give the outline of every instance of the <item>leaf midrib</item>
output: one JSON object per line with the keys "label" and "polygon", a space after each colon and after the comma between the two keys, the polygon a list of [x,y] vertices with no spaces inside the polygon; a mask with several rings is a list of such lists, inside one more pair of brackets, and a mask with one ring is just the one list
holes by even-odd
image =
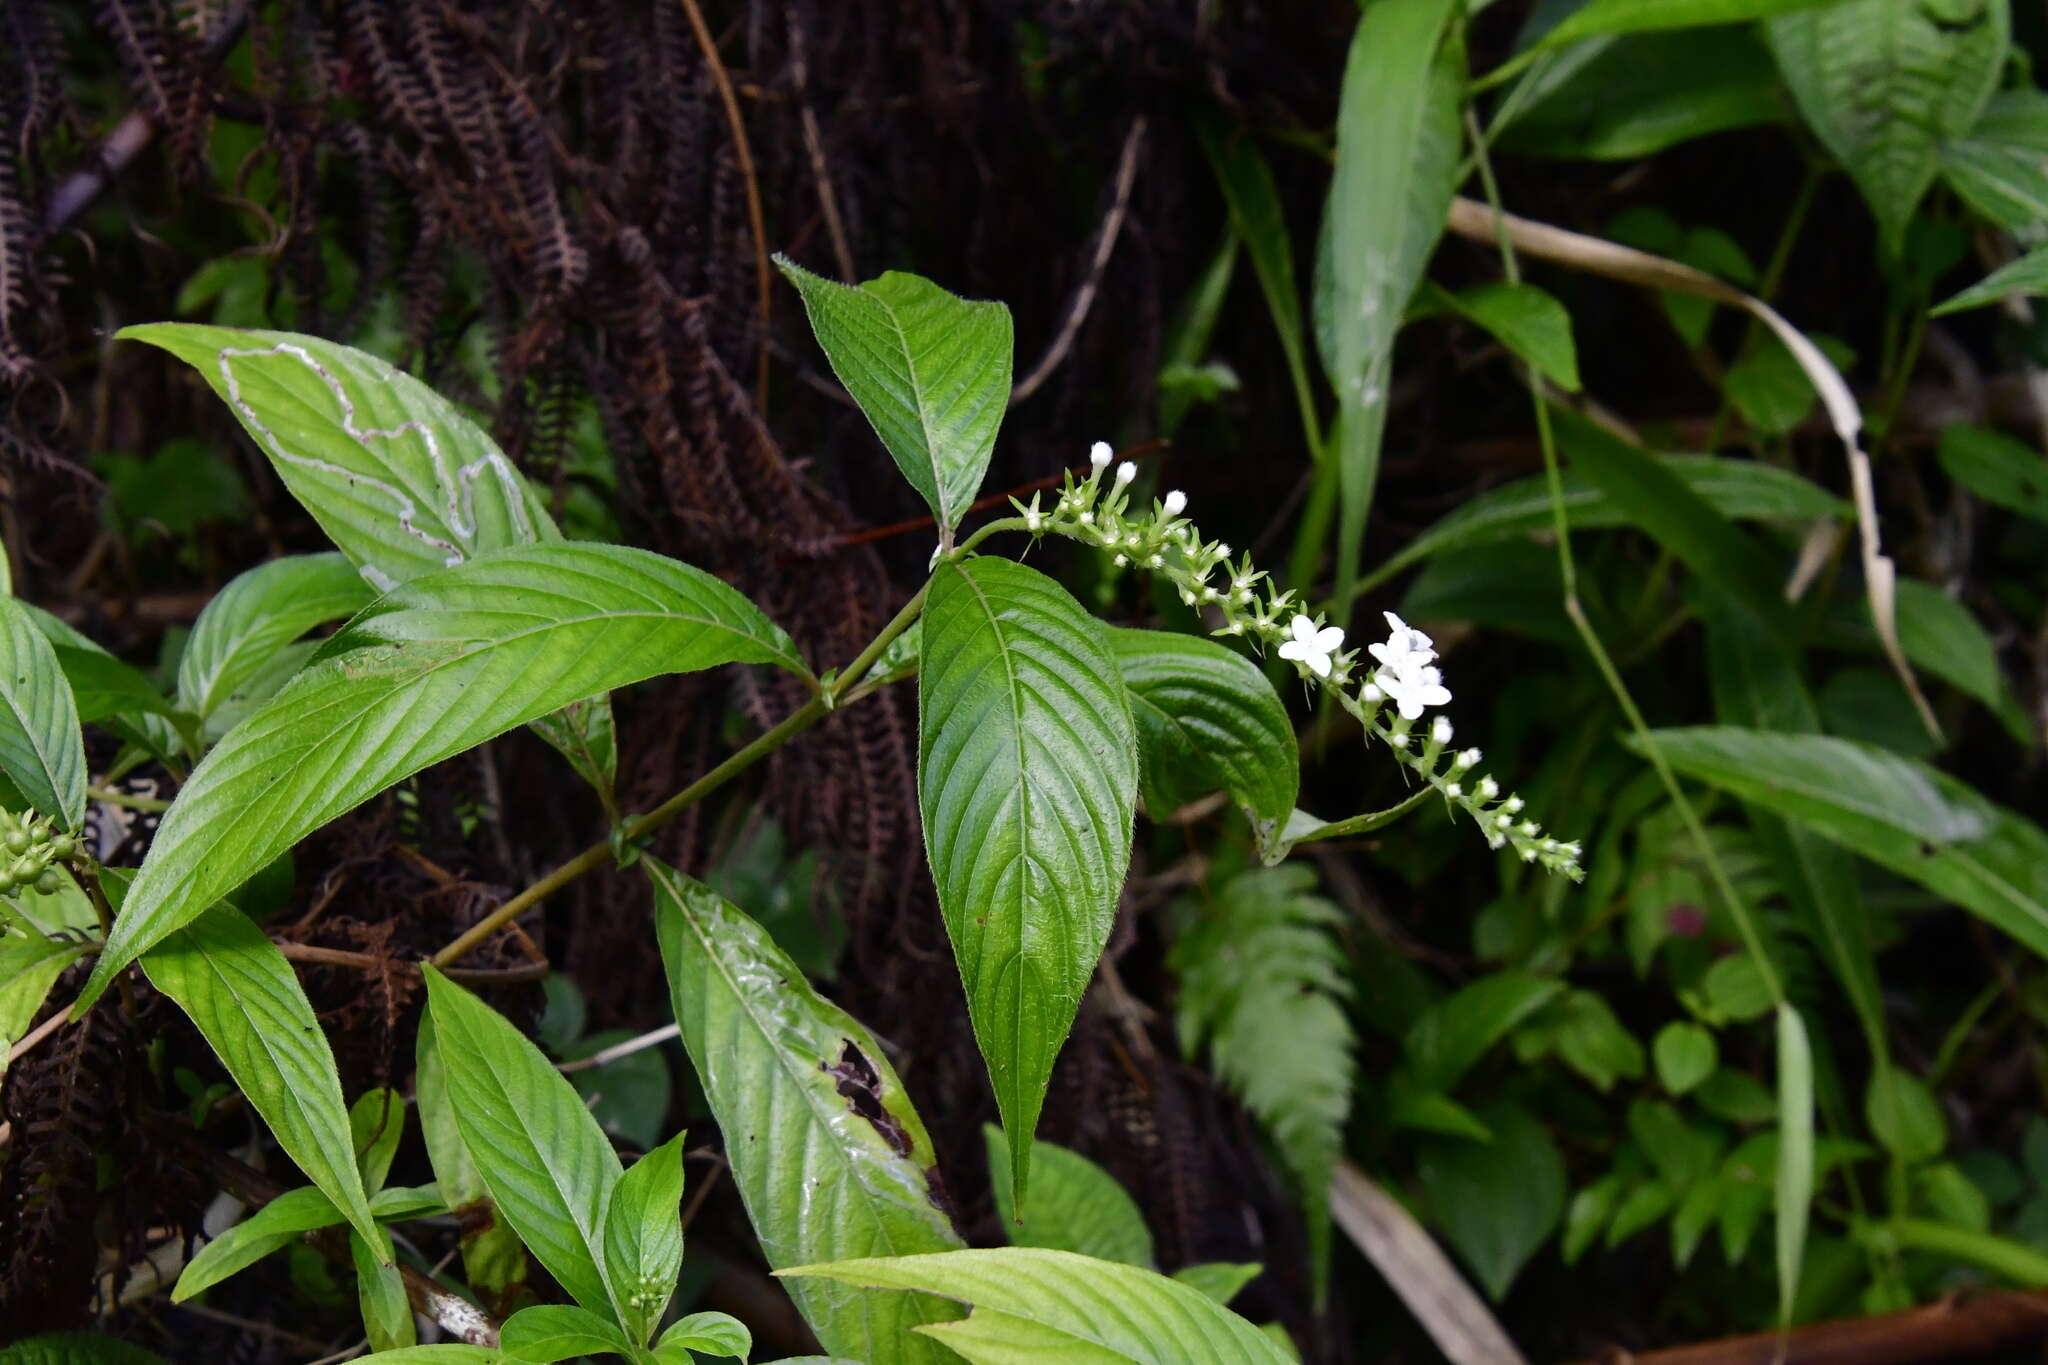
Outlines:
{"label": "leaf midrib", "polygon": [[905,373],[909,383],[925,458],[932,475],[935,499],[942,533],[950,534],[954,520],[943,469],[932,438],[932,428],[915,354],[897,313],[896,305],[861,287],[861,291],[879,305],[895,337],[904,360]]}

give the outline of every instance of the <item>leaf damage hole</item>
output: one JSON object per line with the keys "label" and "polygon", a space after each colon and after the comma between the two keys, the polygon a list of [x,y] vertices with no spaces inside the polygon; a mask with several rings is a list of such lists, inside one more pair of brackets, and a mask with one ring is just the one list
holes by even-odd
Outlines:
{"label": "leaf damage hole", "polygon": [[837,1064],[821,1061],[819,1068],[836,1078],[836,1093],[846,1100],[851,1111],[868,1122],[898,1156],[909,1158],[913,1150],[913,1140],[904,1125],[888,1112],[881,1099],[881,1079],[874,1065],[851,1039],[843,1039],[842,1051]]}

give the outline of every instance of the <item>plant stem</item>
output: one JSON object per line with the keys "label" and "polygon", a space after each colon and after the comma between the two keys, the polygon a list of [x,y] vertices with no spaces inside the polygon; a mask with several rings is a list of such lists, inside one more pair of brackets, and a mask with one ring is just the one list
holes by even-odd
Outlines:
{"label": "plant stem", "polygon": [[[665,826],[690,807],[824,718],[861,679],[888,646],[921,614],[929,589],[928,584],[917,592],[847,668],[795,711],[650,812],[627,823],[623,831],[626,840],[639,839]],[[594,843],[508,899],[434,955],[432,965],[443,968],[465,956],[516,917],[576,879],[604,864],[612,856],[610,839]],[[1000,521],[982,529],[975,539],[1007,527]]]}
{"label": "plant stem", "polygon": [[103,787],[89,786],[86,794],[93,800],[146,813],[163,813],[170,809],[172,803],[167,800],[138,796]]}

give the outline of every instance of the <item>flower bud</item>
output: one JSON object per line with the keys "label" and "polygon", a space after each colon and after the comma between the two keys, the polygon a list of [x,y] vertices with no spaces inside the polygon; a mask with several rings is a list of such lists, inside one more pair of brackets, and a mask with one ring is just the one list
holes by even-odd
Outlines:
{"label": "flower bud", "polygon": [[1113,458],[1113,451],[1107,442],[1098,441],[1093,444],[1090,453],[1090,462],[1094,469],[1099,472],[1107,467]]}
{"label": "flower bud", "polygon": [[1136,465],[1130,461],[1124,461],[1118,465],[1115,475],[1115,482],[1118,488],[1128,484],[1136,478],[1137,470]]}
{"label": "flower bud", "polygon": [[1163,506],[1167,515],[1177,517],[1183,513],[1187,505],[1187,499],[1185,493],[1180,490],[1173,490],[1168,493],[1163,500]]}

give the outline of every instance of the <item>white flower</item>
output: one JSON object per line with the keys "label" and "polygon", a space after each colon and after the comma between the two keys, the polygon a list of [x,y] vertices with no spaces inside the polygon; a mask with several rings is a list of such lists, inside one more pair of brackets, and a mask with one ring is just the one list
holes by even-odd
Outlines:
{"label": "white flower", "polygon": [[1384,667],[1375,672],[1373,680],[1396,704],[1402,719],[1411,720],[1419,719],[1426,707],[1447,705],[1453,697],[1443,685],[1440,670],[1427,665],[1411,653],[1396,667]]}
{"label": "white flower", "polygon": [[1411,661],[1416,664],[1427,664],[1436,657],[1432,639],[1425,634],[1410,627],[1392,612],[1382,612],[1390,631],[1390,638],[1385,643],[1368,646],[1369,652],[1387,668],[1399,672]]}
{"label": "white flower", "polygon": [[1170,517],[1177,517],[1183,513],[1187,505],[1187,498],[1184,492],[1179,489],[1168,492],[1163,500],[1163,507],[1166,514]]}
{"label": "white flower", "polygon": [[1499,790],[1497,782],[1490,775],[1481,779],[1478,788],[1479,795],[1482,800],[1492,801],[1498,794]]}
{"label": "white flower", "polygon": [[1118,487],[1126,485],[1136,477],[1137,469],[1135,463],[1127,460],[1118,465],[1115,475],[1115,482]]}
{"label": "white flower", "polygon": [[1383,700],[1384,694],[1380,688],[1375,684],[1368,682],[1361,689],[1360,696],[1362,701],[1367,704],[1376,704]]}
{"label": "white flower", "polygon": [[1280,657],[1302,663],[1320,677],[1328,678],[1332,670],[1331,654],[1341,646],[1346,634],[1341,627],[1328,627],[1318,630],[1314,621],[1304,615],[1296,615],[1290,624],[1291,638],[1280,645],[1277,651]]}
{"label": "white flower", "polygon": [[1113,457],[1113,451],[1109,444],[1103,441],[1098,441],[1093,444],[1090,453],[1090,463],[1097,472],[1107,468]]}
{"label": "white flower", "polygon": [[1454,761],[1454,767],[1460,770],[1468,769],[1479,764],[1482,758],[1482,752],[1476,747],[1463,750],[1456,757]]}
{"label": "white flower", "polygon": [[1439,715],[1434,719],[1431,738],[1433,742],[1439,745],[1447,745],[1453,737],[1453,727],[1447,716]]}

